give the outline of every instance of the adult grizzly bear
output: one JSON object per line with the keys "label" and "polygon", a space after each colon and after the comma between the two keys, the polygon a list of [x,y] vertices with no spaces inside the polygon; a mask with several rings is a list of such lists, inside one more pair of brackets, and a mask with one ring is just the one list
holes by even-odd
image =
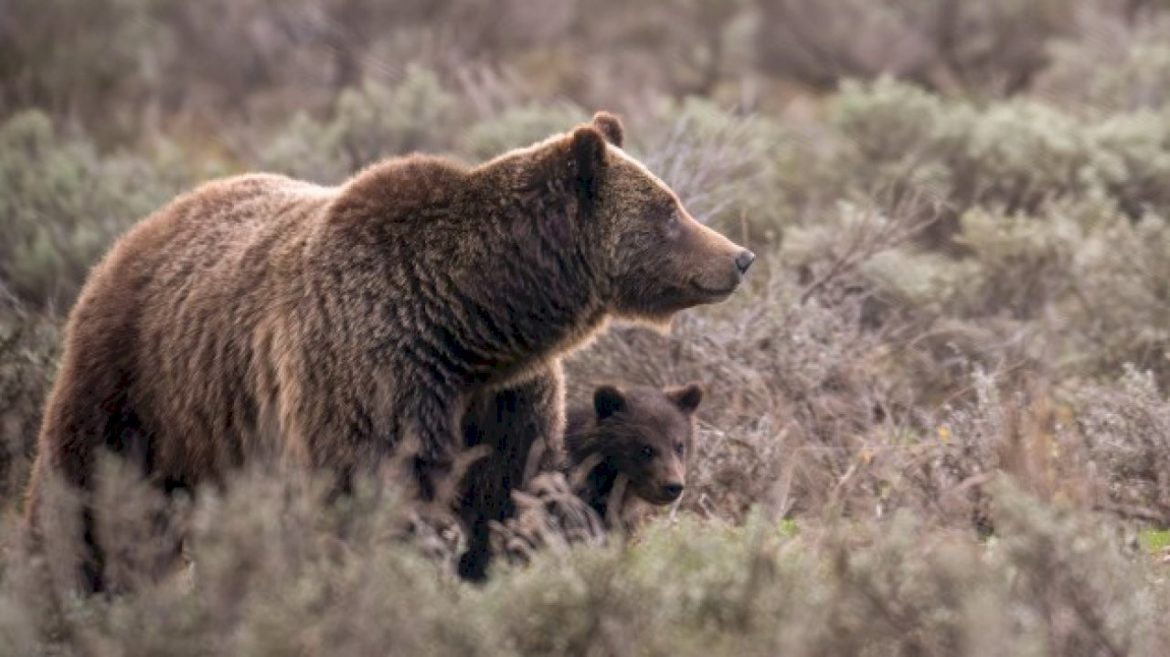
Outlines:
{"label": "adult grizzly bear", "polygon": [[[35,521],[43,479],[56,474],[85,494],[94,487],[95,458],[100,449],[133,454],[159,486],[192,486],[252,460],[275,457],[349,476],[377,465],[405,441],[421,497],[432,497],[463,444],[462,419],[469,404],[500,402],[522,416],[519,445],[495,444],[496,454],[476,472],[482,508],[498,514],[535,436],[559,434],[565,422],[559,358],[591,336],[611,316],[662,321],[678,310],[723,299],[737,287],[754,256],[688,216],[673,192],[619,148],[623,129],[616,118],[600,112],[593,122],[474,167],[431,156],[413,155],[375,164],[338,187],[323,187],[274,175],[247,175],[210,183],[172,202],[131,229],[92,272],[69,319],[61,367],[45,410],[28,507]],[[82,514],[86,544],[81,571],[89,588],[101,588],[101,552],[89,511]],[[477,577],[482,564],[471,558],[464,574]]]}

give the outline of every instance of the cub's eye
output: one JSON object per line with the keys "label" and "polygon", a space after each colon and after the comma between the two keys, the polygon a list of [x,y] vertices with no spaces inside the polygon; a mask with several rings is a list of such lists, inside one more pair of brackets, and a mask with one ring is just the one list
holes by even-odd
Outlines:
{"label": "cub's eye", "polygon": [[677,455],[682,456],[685,451],[685,447],[684,443],[677,443],[674,448]]}
{"label": "cub's eye", "polygon": [[650,460],[654,458],[656,452],[654,448],[648,445],[642,447],[639,453],[640,458],[644,460]]}

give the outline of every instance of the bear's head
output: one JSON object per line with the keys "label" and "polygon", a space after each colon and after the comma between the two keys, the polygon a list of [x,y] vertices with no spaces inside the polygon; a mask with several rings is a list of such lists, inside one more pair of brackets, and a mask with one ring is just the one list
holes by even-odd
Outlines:
{"label": "bear's head", "polygon": [[589,429],[579,434],[566,435],[566,445],[572,463],[596,461],[604,464],[614,471],[627,476],[630,488],[636,496],[652,504],[660,505],[672,503],[680,497],[686,484],[687,462],[693,444],[694,414],[702,399],[703,391],[698,384],[692,383],[684,386],[661,389],[642,386],[618,387],[606,384],[595,389],[593,400],[594,421]]}
{"label": "bear's head", "polygon": [[617,117],[601,111],[590,122],[523,151],[537,156],[539,187],[562,197],[542,206],[566,208],[552,219],[569,223],[563,232],[564,238],[584,243],[591,269],[610,313],[621,318],[665,322],[679,310],[724,299],[739,286],[755,257],[753,253],[692,218],[671,188],[623,150],[624,130]]}

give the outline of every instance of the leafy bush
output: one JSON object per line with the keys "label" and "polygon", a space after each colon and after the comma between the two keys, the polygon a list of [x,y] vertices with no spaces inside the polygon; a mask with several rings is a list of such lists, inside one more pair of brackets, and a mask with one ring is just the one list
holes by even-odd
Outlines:
{"label": "leafy bush", "polygon": [[134,120],[124,113],[143,99],[142,73],[160,43],[150,15],[158,0],[96,0],[92,3],[72,0],[10,0],[4,3],[4,17],[0,21],[0,109],[6,117],[16,111],[41,107],[57,116],[81,117],[97,122],[99,118],[105,127],[127,128]]}
{"label": "leafy bush", "polygon": [[29,311],[0,286],[0,500],[17,500],[21,498],[33,456],[40,425],[43,400],[51,385],[60,344],[59,319]]}
{"label": "leafy bush", "polygon": [[1166,115],[1144,111],[1133,114],[1118,114],[1102,120],[1083,119],[1042,102],[1020,99],[979,107],[960,101],[947,101],[886,77],[868,85],[847,84],[833,105],[835,123],[848,144],[840,164],[857,172],[848,174],[866,189],[879,190],[897,184],[908,185],[933,198],[943,198],[958,211],[979,203],[1008,213],[1037,211],[1044,203],[1061,198],[1091,198],[1102,193],[1114,199],[1132,216],[1151,208],[1164,208],[1167,201],[1160,187],[1151,183],[1166,169],[1168,121]]}
{"label": "leafy bush", "polygon": [[0,231],[6,236],[0,247],[0,275],[16,296],[42,306],[68,307],[88,271],[116,236],[177,192],[183,174],[161,161],[151,162],[130,156],[101,157],[91,143],[83,138],[66,139],[56,134],[50,121],[43,113],[29,112],[16,115],[0,125]]}
{"label": "leafy bush", "polygon": [[746,241],[749,231],[762,238],[766,232],[791,221],[792,216],[785,216],[783,190],[778,183],[776,149],[784,146],[787,136],[774,122],[757,117],[741,115],[720,108],[713,103],[698,99],[689,99],[679,104],[661,103],[644,133],[634,132],[631,136],[631,150],[678,193],[690,212],[702,221],[712,223],[728,233]]}
{"label": "leafy bush", "polygon": [[1056,0],[1029,2],[1022,0],[999,0],[977,3],[964,3],[947,0],[915,2],[853,0],[828,4],[807,0],[767,0],[761,3],[763,18],[758,35],[760,55],[767,69],[819,86],[831,87],[842,78],[872,78],[889,73],[944,92],[973,91],[1009,93],[1025,88],[1046,62],[1045,47],[1047,39],[1069,32],[1073,27],[1072,3]]}
{"label": "leafy bush", "polygon": [[1135,16],[1127,17],[1099,10],[1090,3],[1078,13],[1079,28],[1075,34],[1055,40],[1050,46],[1052,62],[1036,79],[1036,93],[1051,102],[1090,114],[1103,116],[1115,112],[1131,112],[1141,109],[1161,109],[1170,101],[1170,50],[1165,39],[1170,32],[1170,22],[1165,15],[1147,7]]}
{"label": "leafy bush", "polygon": [[1076,330],[1070,351],[1078,357],[1073,365],[1111,376],[1116,374],[1123,363],[1132,363],[1141,369],[1155,371],[1164,386],[1168,373],[1166,355],[1170,346],[1164,327],[1167,294],[1165,281],[1170,269],[1165,250],[1170,234],[1170,227],[1162,216],[1151,214],[1136,222],[1114,217],[1112,221],[1102,221],[1099,227],[1085,238],[1077,255],[1075,271],[1086,272],[1071,284],[1070,295],[1075,301],[1070,314]]}
{"label": "leafy bush", "polygon": [[[541,553],[528,568],[504,568],[482,589],[458,584],[392,535],[396,524],[393,498],[363,486],[351,505],[322,510],[319,489],[272,474],[255,473],[233,481],[223,494],[200,496],[190,514],[188,541],[192,564],[155,584],[143,584],[132,594],[53,602],[38,563],[21,557],[0,571],[0,639],[12,654],[84,654],[96,647],[115,654],[284,654],[288,653],[530,655],[591,654],[869,654],[976,655],[997,654],[1158,655],[1165,639],[1166,582],[1152,563],[1128,553],[1114,525],[1100,517],[1053,508],[1009,486],[991,486],[997,534],[990,542],[930,527],[903,513],[872,524],[823,526],[804,524],[794,536],[758,514],[739,527],[718,527],[686,515],[673,522],[656,522],[636,543]],[[134,525],[136,485],[105,479],[119,493],[109,511]],[[19,546],[12,522],[4,521],[3,536],[7,545]],[[143,543],[125,534],[126,549],[141,552]]]}
{"label": "leafy bush", "polygon": [[1099,468],[1108,488],[1106,494],[1115,511],[1165,526],[1170,525],[1170,470],[1168,466],[1167,425],[1170,420],[1170,405],[1158,390],[1152,376],[1129,367],[1116,386],[1095,385],[1082,392],[1083,415],[1079,419],[1090,454]]}
{"label": "leafy bush", "polygon": [[339,182],[364,167],[382,158],[409,154],[416,151],[441,151],[451,148],[455,141],[447,126],[455,124],[457,108],[453,97],[430,71],[411,66],[394,87],[368,81],[360,87],[347,89],[340,94],[328,121],[317,121],[302,113],[293,118],[286,128],[259,152],[259,164],[267,169],[320,182]]}
{"label": "leafy bush", "polygon": [[541,140],[552,134],[560,133],[579,123],[589,120],[589,115],[585,110],[570,104],[555,104],[551,106],[530,104],[506,109],[497,116],[481,120],[470,127],[463,136],[460,150],[477,160],[486,160],[514,148],[526,146]]}

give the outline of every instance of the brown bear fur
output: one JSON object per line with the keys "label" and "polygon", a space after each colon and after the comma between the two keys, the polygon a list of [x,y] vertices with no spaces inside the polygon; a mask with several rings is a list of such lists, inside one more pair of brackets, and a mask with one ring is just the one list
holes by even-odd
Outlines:
{"label": "brown bear fur", "polygon": [[527,563],[535,552],[548,548],[556,549],[575,543],[603,544],[607,530],[618,529],[628,534],[653,507],[673,503],[682,490],[663,493],[665,485],[685,486],[687,467],[693,445],[695,411],[701,402],[703,390],[696,384],[663,389],[641,386],[622,387],[604,386],[595,389],[593,404],[574,405],[569,411],[564,446],[554,449],[537,442],[530,454],[528,472],[523,489],[514,492],[515,514],[504,522],[492,522],[492,550],[515,563]]}
{"label": "brown bear fur", "polygon": [[570,408],[564,440],[565,468],[574,482],[574,492],[593,508],[612,529],[620,520],[635,515],[636,499],[655,506],[674,503],[681,495],[686,483],[687,465],[693,446],[695,412],[702,401],[702,388],[696,383],[662,389],[644,386],[600,386],[594,391],[593,406],[583,405]]}
{"label": "brown bear fur", "polygon": [[[738,286],[752,254],[692,219],[667,187],[614,144],[623,138],[619,121],[602,113],[593,122],[474,167],[438,157],[413,155],[377,163],[338,187],[323,187],[275,175],[246,175],[209,183],[179,198],[132,228],[92,272],[68,321],[62,365],[46,406],[28,503],[30,519],[38,513],[40,481],[54,475],[86,494],[94,485],[95,457],[102,449],[133,456],[158,486],[188,486],[220,478],[227,470],[259,459],[279,459],[348,477],[373,468],[403,444],[409,445],[418,495],[431,499],[462,445],[459,432],[466,409],[518,404],[528,433],[507,439],[473,474],[472,522],[500,514],[530,441],[560,432],[564,421],[559,358],[594,334],[611,316],[662,321],[678,310],[723,299]],[[87,525],[87,585],[100,588],[100,552]],[[483,565],[474,559],[468,574],[476,577]]]}

